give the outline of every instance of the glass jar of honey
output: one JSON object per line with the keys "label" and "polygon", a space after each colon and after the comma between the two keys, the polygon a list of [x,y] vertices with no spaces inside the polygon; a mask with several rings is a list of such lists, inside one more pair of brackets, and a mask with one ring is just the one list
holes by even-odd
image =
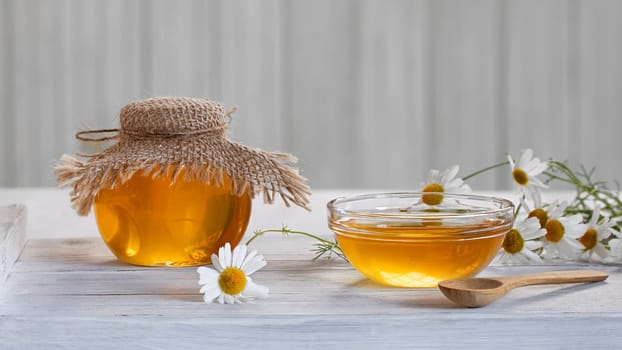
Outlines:
{"label": "glass jar of honey", "polygon": [[[310,192],[305,179],[284,162],[293,162],[294,158],[287,154],[261,151],[227,140],[225,133],[232,111],[226,112],[220,103],[203,98],[161,97],[132,102],[121,109],[119,129],[90,130],[78,132],[75,137],[84,142],[118,141],[99,153],[87,156],[85,162],[64,154],[55,170],[59,185],[72,185],[71,200],[79,215],[87,215],[93,206],[97,225],[104,242],[119,259],[130,264],[150,266],[190,266],[210,263],[212,254],[226,243],[236,246],[243,237],[250,218],[252,196],[261,192],[265,202],[272,203],[278,195],[288,206],[289,202],[306,208]],[[93,137],[98,134],[108,134],[113,136]]]}
{"label": "glass jar of honey", "polygon": [[94,213],[101,236],[111,251],[121,260],[130,264],[150,266],[187,266],[208,264],[212,254],[227,242],[234,246],[242,239],[249,221],[251,210],[251,199],[248,191],[240,195],[233,195],[231,181],[227,176],[220,185],[196,181],[178,180],[174,182],[166,175],[154,177],[139,171],[127,181],[114,189],[102,189],[96,196],[94,202]]}

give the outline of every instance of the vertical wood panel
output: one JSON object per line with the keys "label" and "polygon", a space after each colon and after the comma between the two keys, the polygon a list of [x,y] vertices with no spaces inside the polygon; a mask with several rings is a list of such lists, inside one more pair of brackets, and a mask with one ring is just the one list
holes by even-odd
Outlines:
{"label": "vertical wood panel", "polygon": [[552,157],[561,160],[568,159],[569,131],[576,126],[571,126],[568,119],[568,73],[567,1],[546,1],[529,0],[520,2],[512,1],[508,7],[508,82],[509,150],[515,157],[520,149],[532,147],[540,158]]}
{"label": "vertical wood panel", "polygon": [[[299,156],[303,173],[315,187],[360,187],[415,188],[430,167],[444,168],[459,162],[462,175],[502,159],[505,153],[532,146],[542,158],[568,159],[575,164],[597,165],[603,178],[622,178],[622,165],[611,150],[621,149],[622,105],[622,40],[622,4],[618,1],[551,0],[385,1],[316,1],[312,2],[221,0],[146,1],[8,0],[0,4],[0,121],[0,186],[52,185],[50,166],[62,154],[80,150],[91,152],[102,146],[79,146],[73,138],[76,129],[116,127],[119,109],[130,100],[157,95],[206,96],[240,108],[231,125],[233,138],[255,147],[286,150]],[[473,181],[473,187],[484,189],[510,184],[504,173]]]}
{"label": "vertical wood panel", "polygon": [[578,19],[578,41],[576,54],[578,58],[575,75],[577,74],[575,102],[575,110],[577,114],[572,130],[570,144],[574,164],[584,164],[588,167],[597,166],[597,177],[608,180],[622,180],[622,164],[618,151],[622,148],[622,139],[620,135],[622,120],[622,43],[620,36],[622,32],[622,1],[596,1],[590,2],[576,2]]}
{"label": "vertical wood panel", "polygon": [[360,182],[357,186],[369,186],[379,188],[417,188],[428,167],[426,154],[427,146],[426,142],[427,112],[425,77],[427,1],[413,1],[393,2],[392,6],[376,1],[367,1],[361,4],[359,67],[360,85],[351,87],[358,91],[357,100],[360,107],[358,115],[349,115],[351,121],[359,125],[360,137],[356,152],[360,154],[362,166],[357,176]]}
{"label": "vertical wood panel", "polygon": [[358,146],[366,135],[361,135],[359,112],[355,87],[359,84],[357,73],[360,58],[358,54],[359,30],[358,24],[360,8],[355,1],[339,1],[321,0],[310,2],[299,2],[291,6],[290,27],[283,29],[289,32],[287,46],[291,69],[286,88],[291,90],[291,139],[293,152],[300,157],[302,167],[308,177],[312,186],[335,187],[355,187],[364,185],[359,176],[363,170],[376,165],[366,161],[367,157],[361,154]]}
{"label": "vertical wood panel", "polygon": [[[497,6],[495,1],[479,0],[466,2],[444,1],[433,1],[429,14],[431,18],[429,60],[430,79],[429,83],[431,108],[426,152],[430,166],[441,169],[460,163],[462,175],[494,163],[504,154],[496,148],[496,79],[495,70],[496,60]],[[469,182],[476,188],[489,189],[493,187],[490,179],[479,178]]]}
{"label": "vertical wood panel", "polygon": [[8,183],[12,183],[13,179],[14,155],[14,148],[13,139],[15,126],[14,125],[15,121],[13,108],[14,92],[15,88],[14,84],[15,80],[14,69],[14,20],[15,16],[13,3],[9,1],[0,2],[0,107],[0,186]]}
{"label": "vertical wood panel", "polygon": [[68,26],[63,33],[69,36],[62,40],[68,49],[68,55],[64,56],[63,74],[67,75],[67,90],[63,91],[66,111],[68,115],[69,124],[65,126],[64,142],[71,142],[73,148],[62,150],[68,153],[72,153],[77,149],[86,153],[93,153],[101,149],[101,145],[92,143],[86,144],[80,144],[73,139],[73,135],[77,130],[109,128],[114,121],[114,117],[108,114],[101,101],[104,89],[103,85],[113,83],[104,73],[105,38],[102,32],[106,14],[103,8],[107,4],[95,1],[70,1],[65,8],[68,14]]}
{"label": "vertical wood panel", "polygon": [[40,50],[38,46],[39,40],[39,19],[38,4],[34,1],[19,1],[14,3],[15,9],[15,31],[16,35],[15,56],[16,67],[15,94],[15,129],[11,131],[16,135],[13,146],[16,151],[14,162],[14,167],[16,176],[13,180],[16,185],[22,186],[39,182],[37,173],[43,170],[38,153],[40,142],[36,134],[38,130],[33,128],[39,121],[39,111],[41,107],[38,102],[40,94],[40,68],[38,64]]}
{"label": "vertical wood panel", "polygon": [[153,90],[148,93],[153,96],[194,96],[200,89],[200,82],[208,77],[197,76],[196,68],[200,65],[209,65],[200,54],[199,37],[204,36],[207,31],[207,23],[195,15],[199,9],[199,1],[191,1],[185,0],[180,2],[164,1],[155,1],[150,4],[153,8],[150,32],[153,48],[153,55],[145,58],[152,61],[152,68]]}
{"label": "vertical wood panel", "polygon": [[107,127],[114,127],[118,126],[119,111],[126,104],[137,99],[149,96],[141,79],[141,64],[148,59],[141,50],[141,42],[145,40],[145,35],[141,32],[142,26],[140,14],[142,10],[137,1],[113,0],[109,0],[105,2],[97,1],[97,5],[105,5],[97,10],[101,16],[99,34],[102,39],[101,45],[92,55],[101,55],[102,59],[100,71],[101,77],[97,82],[100,88],[97,104],[94,111]]}
{"label": "vertical wood panel", "polygon": [[34,123],[30,123],[28,135],[37,140],[37,146],[32,149],[33,153],[27,158],[31,160],[28,166],[31,169],[36,169],[38,164],[40,171],[34,171],[36,183],[52,184],[51,171],[54,161],[57,156],[56,151],[58,147],[56,140],[59,131],[66,128],[56,120],[60,112],[60,93],[58,88],[58,82],[61,78],[58,69],[60,62],[60,52],[57,48],[58,40],[56,29],[59,25],[59,8],[52,2],[36,3],[36,12],[30,15],[37,16],[38,30],[36,37],[36,44],[38,53],[34,62],[37,68],[36,75],[37,85],[33,90],[38,90],[32,99]]}
{"label": "vertical wood panel", "polygon": [[223,38],[221,45],[222,102],[229,106],[238,105],[239,111],[233,116],[231,137],[254,147],[265,148],[269,150],[281,149],[288,151],[283,143],[281,135],[289,131],[281,119],[289,117],[283,115],[281,107],[282,99],[282,64],[281,33],[282,27],[281,2],[277,0],[258,1],[227,1],[222,3],[221,17],[227,19],[222,22],[221,33]]}
{"label": "vertical wood panel", "polygon": [[56,54],[55,66],[51,68],[56,71],[56,76],[57,80],[54,88],[57,100],[56,108],[53,113],[53,118],[57,124],[54,133],[54,156],[58,159],[62,153],[72,153],[77,150],[78,145],[74,139],[75,128],[80,125],[76,122],[81,119],[72,113],[73,109],[74,100],[80,96],[79,91],[71,91],[72,82],[70,78],[73,73],[73,62],[72,58],[74,54],[72,50],[73,15],[72,6],[72,0],[61,0],[53,3],[58,8],[55,15],[56,27],[48,28],[55,39],[52,43],[55,47],[50,50],[56,52],[49,54]]}

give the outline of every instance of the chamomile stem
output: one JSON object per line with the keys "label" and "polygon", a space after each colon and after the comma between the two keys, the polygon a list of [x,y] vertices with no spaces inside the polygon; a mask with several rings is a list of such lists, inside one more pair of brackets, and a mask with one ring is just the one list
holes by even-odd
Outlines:
{"label": "chamomile stem", "polygon": [[302,231],[291,230],[284,226],[280,229],[255,230],[253,236],[245,243],[248,245],[258,237],[264,235],[262,234],[273,232],[273,233],[292,234],[297,234],[305,236],[313,239],[319,242],[315,243],[316,249],[312,249],[317,255],[313,258],[313,262],[321,257],[327,252],[329,256],[333,253],[347,261],[347,259],[343,253],[340,247],[336,241],[330,241],[323,238],[319,236],[306,232]]}
{"label": "chamomile stem", "polygon": [[327,244],[333,244],[334,242],[329,241],[316,235],[307,232],[301,231],[290,230],[286,228],[276,229],[259,230],[255,231],[254,235],[245,243],[248,245],[254,240],[265,233],[270,233],[270,232],[274,233],[293,234],[298,234],[306,236]]}
{"label": "chamomile stem", "polygon": [[485,168],[479,170],[467,175],[462,178],[465,181],[469,179],[487,171],[495,169],[510,164],[509,161],[503,161],[505,162],[498,163]]}
{"label": "chamomile stem", "polygon": [[[575,209],[569,208],[568,213],[572,210],[583,211],[588,215],[590,211],[584,210],[587,206],[586,200],[591,199],[602,204],[604,209],[608,210],[611,217],[615,217],[622,216],[622,202],[617,195],[605,189],[598,188],[602,183],[592,181],[591,176],[594,171],[588,172],[583,167],[581,173],[577,174],[573,171],[564,163],[557,161],[550,161],[549,166],[552,170],[560,172],[560,174],[549,172],[543,173],[551,180],[555,180],[571,184],[576,188],[577,194],[575,199],[576,203]],[[584,182],[580,177],[585,178]]]}

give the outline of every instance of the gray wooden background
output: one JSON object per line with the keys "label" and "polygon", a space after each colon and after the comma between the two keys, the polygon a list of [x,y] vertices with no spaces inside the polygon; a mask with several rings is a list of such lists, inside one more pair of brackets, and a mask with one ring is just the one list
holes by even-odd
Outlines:
{"label": "gray wooden background", "polygon": [[[445,168],[458,162],[462,175],[501,160],[525,147],[533,147],[541,158],[567,159],[573,164],[598,165],[597,176],[605,180],[622,179],[622,115],[622,0],[577,0],[353,1],[318,0],[310,1],[267,0],[255,1],[0,0],[0,186],[28,186],[53,185],[52,166],[62,153],[73,153],[82,147],[72,138],[77,129],[117,127],[119,109],[131,100],[162,95],[205,96],[239,108],[230,126],[231,138],[262,149],[288,151],[299,157],[301,170],[313,187],[416,188],[430,167]],[[498,172],[471,182],[480,189],[506,188],[509,184],[506,172]]]}

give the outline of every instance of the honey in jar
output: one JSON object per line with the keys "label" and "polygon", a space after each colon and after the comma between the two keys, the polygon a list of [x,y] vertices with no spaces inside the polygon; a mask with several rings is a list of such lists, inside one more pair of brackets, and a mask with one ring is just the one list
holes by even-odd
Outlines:
{"label": "honey in jar", "polygon": [[[184,266],[208,264],[212,254],[217,252],[218,248],[228,242],[235,246],[244,235],[251,214],[251,198],[247,192],[239,196],[232,193],[231,180],[227,176],[220,185],[203,183],[199,181],[179,180],[171,183],[170,176],[153,177],[142,172],[133,175],[128,181],[113,189],[102,189],[94,199],[94,213],[101,236],[112,252],[121,260],[130,264],[150,266]],[[183,179],[183,172],[179,177]]]}
{"label": "honey in jar", "polygon": [[[265,203],[271,203],[277,198],[282,198],[287,206],[291,203],[307,207],[310,192],[305,179],[286,163],[293,163],[296,159],[285,153],[267,152],[229,141],[225,136],[232,110],[227,113],[220,103],[203,98],[161,97],[132,102],[121,109],[119,129],[88,130],[78,132],[75,137],[84,142],[118,141],[99,153],[86,156],[86,162],[64,154],[55,170],[59,186],[72,185],[71,201],[79,215],[87,215],[93,207],[98,228],[105,243],[120,260],[132,264],[150,266],[184,266],[210,263],[212,254],[227,242],[235,247],[243,237],[251,215],[251,198],[261,192]],[[93,135],[112,135],[99,137]]]}

